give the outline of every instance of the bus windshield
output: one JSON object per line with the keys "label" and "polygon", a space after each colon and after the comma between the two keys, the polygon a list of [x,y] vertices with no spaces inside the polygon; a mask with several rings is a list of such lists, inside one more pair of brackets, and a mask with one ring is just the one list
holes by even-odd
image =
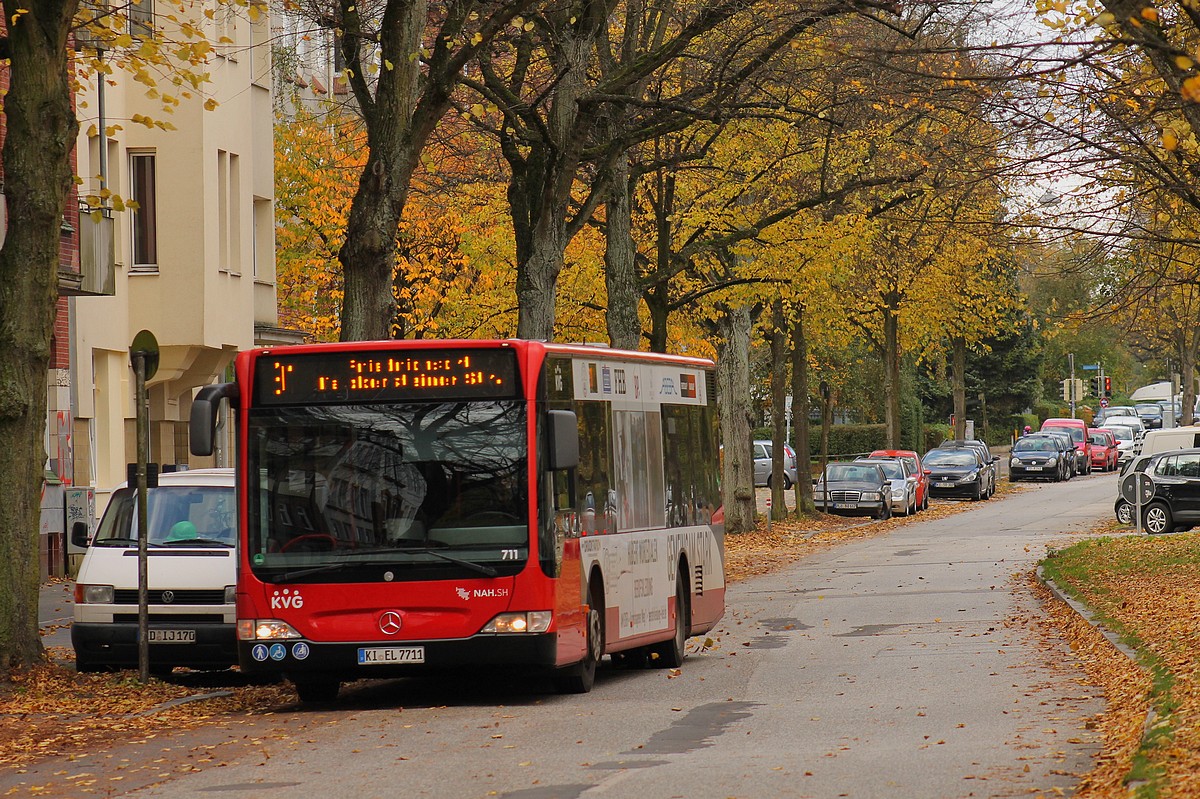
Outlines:
{"label": "bus windshield", "polygon": [[393,567],[501,560],[501,549],[528,551],[528,515],[526,417],[523,402],[510,400],[389,404],[324,405],[261,408],[251,411],[248,432],[249,477],[247,542],[251,565],[256,573],[298,574],[315,566],[383,564]]}

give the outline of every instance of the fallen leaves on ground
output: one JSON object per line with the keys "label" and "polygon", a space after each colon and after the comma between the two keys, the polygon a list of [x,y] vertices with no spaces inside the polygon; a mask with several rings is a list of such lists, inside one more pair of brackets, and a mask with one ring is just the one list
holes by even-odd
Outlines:
{"label": "fallen leaves on ground", "polygon": [[20,766],[45,757],[81,752],[98,743],[109,743],[153,732],[200,724],[213,717],[270,708],[290,698],[290,690],[277,686],[254,686],[229,689],[231,695],[209,698],[199,702],[179,704],[161,712],[150,712],[169,702],[199,693],[211,693],[211,689],[195,689],[152,678],[144,686],[133,671],[106,674],[78,674],[72,666],[49,661],[31,668],[10,671],[7,681],[0,680],[0,736],[0,766]]}
{"label": "fallen leaves on ground", "polygon": [[[1196,631],[1200,612],[1200,536],[1184,533],[1164,536],[1126,536],[1089,540],[1053,554],[1046,562],[1061,587],[1070,591],[1139,653],[1140,668],[1135,667],[1106,640],[1096,641],[1097,633],[1068,634],[1090,676],[1107,691],[1109,711],[1102,722],[1107,725],[1105,755],[1080,787],[1080,797],[1127,796],[1123,781],[1129,777],[1159,779],[1162,785],[1150,786],[1155,795],[1188,797],[1200,795],[1200,636]],[[1144,724],[1150,706],[1157,712],[1152,724]],[[1077,624],[1064,625],[1064,629],[1081,629]]]}

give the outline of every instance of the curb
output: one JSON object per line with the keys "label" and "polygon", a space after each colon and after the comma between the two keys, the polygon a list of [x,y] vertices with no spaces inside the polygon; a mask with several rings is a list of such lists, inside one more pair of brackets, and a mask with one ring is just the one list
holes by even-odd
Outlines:
{"label": "curb", "polygon": [[1118,636],[1097,620],[1089,608],[1068,595],[1058,587],[1056,583],[1044,575],[1043,568],[1040,564],[1036,572],[1037,579],[1044,585],[1058,598],[1070,607],[1089,624],[1096,629],[1116,648],[1128,657],[1135,665],[1139,665],[1137,652],[1121,641]]}
{"label": "curb", "polygon": [[173,708],[191,702],[225,697],[234,695],[232,691],[223,690],[200,694],[196,694],[169,700],[145,710],[132,715],[136,718],[150,716]]}
{"label": "curb", "polygon": [[[1066,604],[1090,625],[1099,632],[1119,651],[1123,654],[1136,666],[1141,670],[1136,651],[1121,641],[1117,635],[1096,619],[1092,612],[1089,608],[1068,595],[1058,587],[1056,583],[1044,575],[1043,568],[1040,564],[1036,572],[1037,579],[1060,600]],[[1149,704],[1143,724],[1143,737],[1157,723],[1158,714],[1152,703]],[[1129,787],[1131,797],[1138,786],[1131,783]]]}

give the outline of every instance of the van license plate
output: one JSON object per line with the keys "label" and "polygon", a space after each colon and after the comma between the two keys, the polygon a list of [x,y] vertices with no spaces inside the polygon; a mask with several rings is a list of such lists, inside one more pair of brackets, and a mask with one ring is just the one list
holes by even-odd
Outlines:
{"label": "van license plate", "polygon": [[358,665],[413,663],[425,663],[424,647],[389,647],[387,648],[358,648]]}
{"label": "van license plate", "polygon": [[148,643],[196,643],[196,631],[193,629],[148,629]]}

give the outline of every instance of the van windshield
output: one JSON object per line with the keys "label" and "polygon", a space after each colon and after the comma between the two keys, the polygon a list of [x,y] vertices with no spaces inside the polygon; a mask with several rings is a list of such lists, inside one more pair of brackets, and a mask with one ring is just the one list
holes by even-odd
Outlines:
{"label": "van windshield", "polygon": [[[236,539],[236,524],[234,491],[232,486],[180,486],[151,487],[147,492],[148,545],[158,547],[233,547]],[[131,488],[123,488],[114,493],[97,531],[93,546],[136,547],[138,538],[137,491]]]}

